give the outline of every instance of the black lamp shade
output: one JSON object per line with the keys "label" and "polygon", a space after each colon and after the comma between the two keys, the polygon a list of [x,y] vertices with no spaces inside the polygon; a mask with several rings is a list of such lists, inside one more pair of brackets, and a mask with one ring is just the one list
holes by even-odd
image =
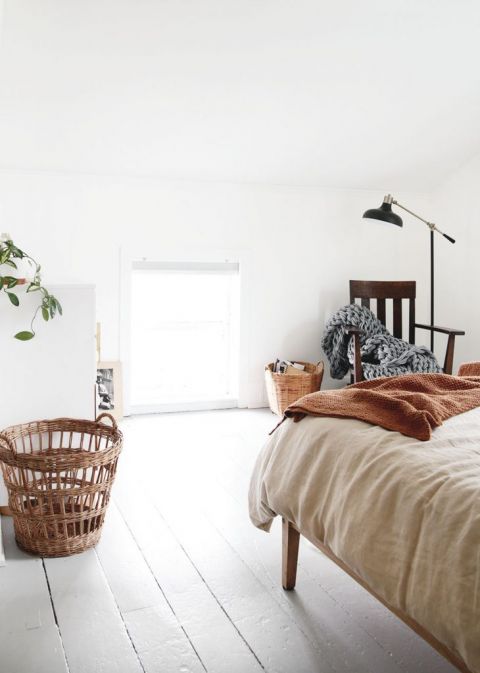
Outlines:
{"label": "black lamp shade", "polygon": [[378,208],[368,209],[363,215],[363,218],[374,219],[383,221],[388,222],[401,227],[403,226],[403,222],[401,217],[392,211],[391,203],[384,203]]}

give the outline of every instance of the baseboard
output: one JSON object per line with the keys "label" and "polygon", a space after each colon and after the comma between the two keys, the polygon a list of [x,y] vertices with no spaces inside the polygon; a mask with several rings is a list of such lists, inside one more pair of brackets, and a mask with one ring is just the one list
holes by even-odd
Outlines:
{"label": "baseboard", "polygon": [[135,404],[130,406],[130,415],[165,413],[172,412],[198,411],[215,410],[238,408],[238,403],[236,399],[230,398],[225,399],[185,402],[179,402],[145,405]]}

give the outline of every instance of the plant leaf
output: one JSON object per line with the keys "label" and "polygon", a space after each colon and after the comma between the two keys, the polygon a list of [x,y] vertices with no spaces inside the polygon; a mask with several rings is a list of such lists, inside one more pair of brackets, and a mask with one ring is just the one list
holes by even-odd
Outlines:
{"label": "plant leaf", "polygon": [[42,315],[45,321],[48,321],[49,319],[49,313],[47,308],[43,306],[42,307]]}
{"label": "plant leaf", "polygon": [[38,291],[41,289],[39,285],[37,283],[33,282],[31,283],[30,283],[27,289],[27,293],[29,292],[33,292]]}
{"label": "plant leaf", "polygon": [[14,306],[19,306],[19,300],[17,295],[13,293],[7,292],[7,294],[11,302]]}
{"label": "plant leaf", "polygon": [[21,331],[14,335],[14,339],[15,338],[22,341],[26,341],[30,340],[34,337],[34,333],[29,331]]}
{"label": "plant leaf", "polygon": [[6,284],[8,288],[14,287],[18,283],[18,279],[11,276],[4,276],[3,280],[4,282],[4,284]]}
{"label": "plant leaf", "polygon": [[24,252],[14,245],[12,241],[9,241],[7,244],[9,248],[10,251],[14,257],[22,259],[27,256]]}
{"label": "plant leaf", "polygon": [[15,269],[17,269],[17,265],[11,259],[7,259],[4,263],[9,266]]}

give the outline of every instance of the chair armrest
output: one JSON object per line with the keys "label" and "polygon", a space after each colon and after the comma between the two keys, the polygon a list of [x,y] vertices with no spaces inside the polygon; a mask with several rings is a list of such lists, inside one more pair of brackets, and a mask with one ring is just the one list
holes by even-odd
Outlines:
{"label": "chair armrest", "polygon": [[427,325],[425,324],[421,324],[415,323],[414,327],[416,328],[425,329],[431,331],[442,333],[450,335],[465,335],[465,331],[448,328],[444,327]]}
{"label": "chair armrest", "polygon": [[448,335],[448,339],[443,370],[445,374],[452,374],[453,369],[454,349],[455,337],[458,335],[465,335],[465,331],[422,324],[415,324],[414,327],[428,330],[432,332],[440,332]]}

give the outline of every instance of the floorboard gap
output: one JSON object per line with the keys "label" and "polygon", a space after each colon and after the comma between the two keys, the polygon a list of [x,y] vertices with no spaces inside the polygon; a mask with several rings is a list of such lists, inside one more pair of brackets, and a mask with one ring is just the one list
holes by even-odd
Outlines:
{"label": "floorboard gap", "polygon": [[48,592],[55,623],[57,628],[62,648],[62,650],[65,661],[67,672],[70,673],[70,668],[64,645],[61,631],[54,603],[47,571],[44,558],[41,559],[41,560],[46,582]]}
{"label": "floorboard gap", "polygon": [[266,670],[259,658],[231,618],[200,571],[187,551],[178,538],[174,531],[155,505],[155,508],[166,526],[169,530],[184,554],[191,564],[211,595],[231,624],[252,655],[263,670]]}
{"label": "floorboard gap", "polygon": [[149,563],[132,530],[124,517],[120,507],[116,507],[126,527],[130,533],[144,561],[154,580],[176,620],[179,626],[185,635],[189,643],[206,673],[208,673],[206,666],[193,643],[189,635],[180,621],[177,616],[170,601],[168,599]]}
{"label": "floorboard gap", "polygon": [[105,581],[111,594],[123,624],[126,633],[136,657],[143,672],[147,673],[140,656],[138,652],[130,634],[127,626],[125,622],[123,614],[118,604],[115,596],[109,583],[100,559],[95,548],[94,549],[95,554],[100,568],[105,579]]}

